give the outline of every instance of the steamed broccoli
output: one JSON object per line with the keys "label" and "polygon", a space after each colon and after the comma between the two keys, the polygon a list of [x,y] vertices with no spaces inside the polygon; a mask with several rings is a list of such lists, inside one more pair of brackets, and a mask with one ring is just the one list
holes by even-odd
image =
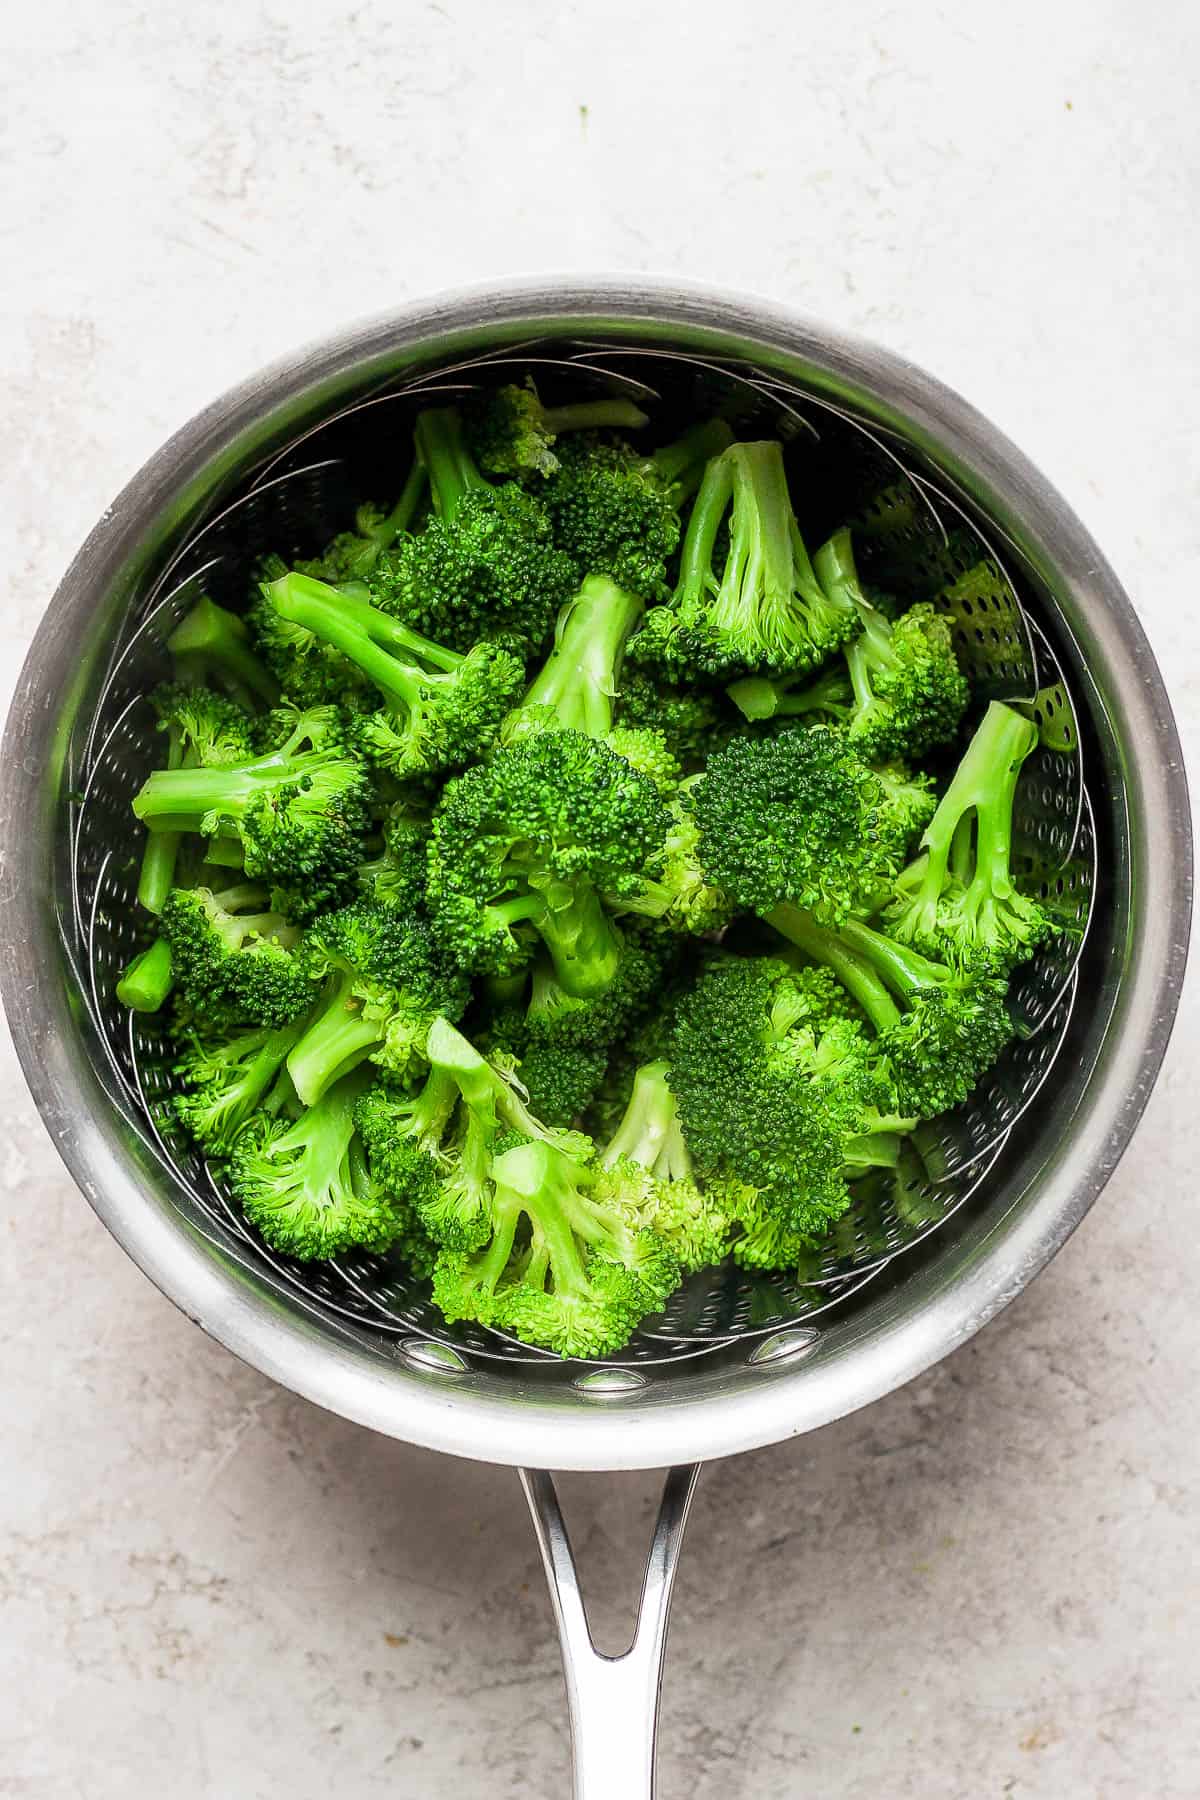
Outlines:
{"label": "steamed broccoli", "polygon": [[722,714],[719,695],[710,690],[656,681],[644,670],[626,668],[623,672],[617,710],[618,728],[650,731],[662,737],[684,771],[691,773],[702,767],[709,755],[726,741],[733,728]]}
{"label": "steamed broccoli", "polygon": [[851,600],[842,591],[824,593],[813,570],[793,512],[779,442],[736,443],[708,464],[690,518],[682,550],[679,578],[669,604],[652,609],[628,647],[631,659],[660,666],[672,677],[690,674],[721,678],[740,671],[801,671],[814,668],[860,629],[859,616]]}
{"label": "steamed broccoli", "polygon": [[272,882],[285,898],[285,909],[298,918],[309,917],[353,888],[366,822],[366,780],[361,764],[344,746],[332,708],[297,714],[290,735],[277,748],[248,761],[217,766],[155,771],[133,799],[134,814],[154,832],[195,832],[207,837],[233,837],[241,844],[247,878]]}
{"label": "steamed broccoli", "polygon": [[890,935],[957,966],[982,974],[1006,976],[1016,964],[1030,957],[1055,929],[1044,907],[1017,892],[1011,870],[1013,804],[1022,766],[1039,739],[1036,725],[1003,704],[995,701],[988,708],[922,838],[922,856],[897,879],[897,896],[884,914]]}
{"label": "steamed broccoli", "polygon": [[582,999],[599,996],[613,983],[621,960],[621,936],[600,901],[602,891],[620,895],[636,888],[643,868],[665,839],[669,820],[654,786],[605,745],[571,729],[544,733],[496,752],[490,762],[448,782],[434,818],[427,896],[435,929],[445,948],[465,968],[506,974],[528,962],[539,939],[546,946],[563,988]]}
{"label": "steamed broccoli", "polygon": [[379,853],[359,866],[358,880],[363,896],[411,913],[424,909],[428,845],[431,832],[431,818],[410,802],[401,801],[389,808],[382,821],[382,845]]}
{"label": "steamed broccoli", "polygon": [[806,906],[828,921],[838,921],[856,909],[868,910],[872,897],[902,866],[912,834],[913,807],[921,805],[921,793],[893,775],[886,783],[862,761],[843,733],[822,727],[787,732],[773,738],[736,738],[710,758],[705,774],[684,785],[680,803],[695,819],[699,833],[699,857],[707,878],[742,906],[763,913],[784,899]]}
{"label": "steamed broccoli", "polygon": [[303,1260],[330,1258],[356,1248],[377,1252],[388,1248],[408,1222],[393,1210],[383,1189],[371,1179],[365,1153],[355,1131],[355,1107],[369,1077],[358,1071],[338,1081],[294,1120],[258,1118],[243,1130],[233,1148],[228,1171],[230,1185],[248,1219],[273,1250]]}
{"label": "steamed broccoli", "polygon": [[625,396],[573,402],[557,407],[545,407],[540,400],[531,376],[522,385],[508,384],[485,392],[466,408],[465,421],[471,448],[481,468],[494,475],[554,474],[560,465],[552,447],[560,434],[608,428],[639,430],[649,422],[646,414]]}
{"label": "steamed broccoli", "polygon": [[133,1011],[141,1013],[156,1013],[164,1006],[174,987],[175,978],[170,945],[165,937],[160,936],[130,960],[115,986],[115,993],[121,1004]]}
{"label": "steamed broccoli", "polygon": [[594,436],[576,437],[562,447],[559,468],[540,490],[552,523],[555,540],[582,571],[607,576],[644,600],[658,600],[667,590],[667,567],[679,543],[679,509],[695,490],[706,462],[729,444],[732,434],[724,421],[716,420],[697,426],[672,443],[647,456],[618,439]]}
{"label": "steamed broccoli", "polygon": [[209,1018],[280,1027],[298,1017],[312,1002],[312,990],[303,966],[291,955],[301,933],[270,908],[266,889],[245,883],[216,894],[208,887],[175,888],[168,897],[161,914],[162,935],[170,947],[174,980],[183,1001]]}
{"label": "steamed broccoli", "polygon": [[679,1280],[679,1264],[659,1234],[630,1221],[618,1205],[594,1193],[597,1172],[582,1158],[544,1140],[519,1142],[492,1159],[489,1236],[477,1251],[446,1251],[438,1260],[433,1283],[434,1298],[448,1320],[475,1319],[567,1356],[599,1357],[624,1345],[642,1318],[661,1307]]}
{"label": "steamed broccoli", "polygon": [[377,560],[370,583],[373,603],[416,629],[465,654],[480,640],[510,635],[537,647],[546,638],[555,614],[578,584],[577,563],[553,543],[550,520],[541,502],[515,482],[493,488],[480,473],[464,442],[461,417],[454,407],[422,412],[416,427],[417,449],[428,475],[435,514],[418,533],[407,536]]}
{"label": "steamed broccoli", "polygon": [[723,1260],[735,1231],[739,1184],[718,1180],[700,1186],[678,1116],[677,1101],[670,1085],[668,1062],[661,1060],[640,1066],[635,1073],[629,1100],[621,1121],[599,1157],[603,1173],[597,1182],[596,1196],[614,1204],[633,1221],[651,1228],[665,1241],[686,1273]]}
{"label": "steamed broccoli", "polygon": [[248,708],[261,704],[272,705],[279,699],[279,683],[249,647],[246,625],[240,618],[203,596],[168,637],[167,648],[174,660],[180,681],[189,685],[201,685],[211,680]]}
{"label": "steamed broccoli", "polygon": [[369,502],[356,508],[353,531],[338,533],[319,558],[295,564],[297,571],[334,584],[367,582],[380,557],[413,523],[425,492],[426,478],[424,467],[415,457],[398,500],[387,511]]}
{"label": "steamed broccoli", "polygon": [[838,932],[829,931],[797,907],[784,904],[772,910],[768,920],[790,943],[833,971],[859,1005],[877,1034],[874,1054],[888,1067],[895,1110],[925,1120],[964,1101],[1013,1035],[1003,980],[977,979],[927,957],[854,919],[846,920]]}
{"label": "steamed broccoli", "polygon": [[955,656],[948,617],[924,602],[913,606],[892,623],[868,601],[857,577],[849,530],[842,529],[817,551],[813,566],[825,594],[850,602],[863,628],[843,649],[847,669],[822,676],[813,687],[795,689],[795,677],[750,677],[729,688],[730,696],[748,719],[755,720],[787,716],[818,715],[844,724],[853,743],[868,761],[916,756],[954,737],[967,703],[968,687]]}
{"label": "steamed broccoli", "polygon": [[191,1033],[175,1070],[184,1090],[174,1096],[174,1110],[179,1120],[209,1155],[228,1155],[244,1126],[262,1109],[273,1119],[280,1098],[279,1083],[285,1060],[300,1034],[299,1023],[273,1029],[263,1028],[227,1037]]}
{"label": "steamed broccoli", "polygon": [[[184,766],[220,766],[253,756],[252,718],[240,704],[203,688],[180,683],[163,683],[150,694],[150,702],[158,716],[158,729],[166,735],[165,769],[174,770]],[[151,913],[159,914],[173,885],[182,837],[180,832],[148,832],[139,875],[137,894],[139,904]]]}
{"label": "steamed broccoli", "polygon": [[417,634],[374,606],[350,600],[331,587],[302,575],[291,574],[269,584],[267,593],[278,616],[310,632],[319,641],[334,647],[368,677],[385,699],[385,709],[356,719],[356,738],[371,759],[400,780],[457,768],[486,753],[524,681],[524,662],[500,645],[481,642],[463,656]]}
{"label": "steamed broccoli", "polygon": [[409,1078],[424,1065],[428,1029],[439,1013],[457,1017],[466,1003],[466,989],[461,977],[446,968],[433,943],[427,926],[420,920],[407,920],[393,908],[363,900],[318,919],[307,931],[297,955],[310,979],[324,982],[319,1008],[288,1058],[288,1069],[302,1103],[310,1105],[344,1074],[369,1057],[400,1079]]}

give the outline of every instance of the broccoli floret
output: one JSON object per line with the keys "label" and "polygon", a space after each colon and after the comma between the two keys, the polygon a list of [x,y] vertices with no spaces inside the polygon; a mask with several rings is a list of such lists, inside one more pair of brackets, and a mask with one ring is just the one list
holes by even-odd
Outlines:
{"label": "broccoli floret", "polygon": [[647,728],[614,727],[613,718],[625,643],[644,607],[641,600],[604,576],[589,576],[558,616],[553,649],[519,705],[504,721],[500,741],[514,744],[545,730],[572,729],[602,740],[651,780],[665,797],[673,793],[682,771],[661,733]]}
{"label": "broccoli floret", "polygon": [[730,1184],[718,1181],[701,1189],[680,1124],[676,1099],[670,1085],[668,1062],[661,1060],[637,1068],[627,1106],[618,1126],[599,1157],[603,1173],[597,1184],[597,1197],[611,1201],[636,1222],[655,1231],[673,1251],[685,1273],[722,1261],[729,1248],[735,1225]]}
{"label": "broccoli floret", "polygon": [[741,905],[765,914],[778,901],[791,900],[834,922],[858,908],[866,909],[883,884],[895,877],[907,852],[908,790],[892,794],[858,755],[843,733],[824,727],[786,732],[772,738],[735,738],[710,758],[706,773],[685,785],[679,798],[698,826],[700,859],[707,878]]}
{"label": "broccoli floret", "polygon": [[167,638],[167,648],[174,659],[180,679],[187,684],[201,685],[210,680],[227,690],[231,697],[251,709],[260,704],[275,705],[281,692],[277,680],[250,648],[246,623],[206,597],[202,598]]}
{"label": "broccoli floret", "polygon": [[843,1002],[831,1002],[825,981],[812,982],[777,958],[724,958],[711,965],[679,1004],[672,1043],[671,1076],[685,1138],[703,1177],[749,1186],[776,1224],[791,1237],[815,1242],[850,1205],[847,1171],[861,1151],[862,1134],[887,1128],[910,1129],[916,1120],[884,1113],[893,1097],[889,1065],[860,1022],[847,1017]]}
{"label": "broccoli floret", "polygon": [[244,884],[215,894],[209,887],[175,888],[168,897],[161,914],[163,935],[170,947],[175,981],[183,1002],[207,1016],[245,1024],[283,1026],[296,1018],[311,1005],[312,991],[305,970],[291,954],[301,932],[269,907],[268,891],[252,884]]}
{"label": "broccoli floret", "polygon": [[371,597],[377,606],[438,641],[465,653],[483,638],[513,637],[537,646],[545,640],[556,613],[578,584],[578,570],[574,560],[554,545],[548,514],[540,501],[515,482],[493,488],[480,473],[464,444],[461,420],[455,408],[422,412],[416,427],[417,448],[428,473],[435,514],[420,532],[404,537],[393,550],[380,555],[371,578]]}
{"label": "broccoli floret", "polygon": [[423,637],[376,607],[347,599],[335,589],[305,576],[291,574],[269,584],[268,595],[277,614],[335,648],[366,674],[385,698],[385,709],[356,719],[356,737],[372,760],[401,780],[462,766],[487,752],[524,682],[522,660],[499,645],[483,642],[463,656]]}
{"label": "broccoli floret", "polygon": [[530,1111],[548,1126],[570,1127],[591,1103],[603,1082],[608,1060],[607,1049],[530,1042],[519,1055],[516,1072],[524,1089]]}
{"label": "broccoli floret", "polygon": [[337,1083],[293,1121],[257,1117],[242,1131],[232,1151],[228,1172],[230,1185],[248,1219],[273,1250],[303,1260],[330,1258],[356,1248],[378,1253],[390,1246],[407,1222],[393,1210],[383,1189],[371,1180],[365,1154],[355,1131],[355,1108],[369,1077],[355,1072]]}
{"label": "broccoli floret", "polygon": [[249,761],[217,767],[184,767],[152,773],[135,798],[132,810],[154,832],[195,832],[207,837],[229,836],[241,842],[247,878],[272,882],[279,893],[280,910],[302,920],[353,891],[366,821],[366,778],[360,762],[342,748],[325,709],[297,714],[290,734],[277,748]]}
{"label": "broccoli floret", "polygon": [[1036,726],[1006,705],[994,701],[988,708],[922,838],[922,856],[898,878],[896,897],[884,915],[890,935],[935,957],[976,973],[1007,976],[1014,966],[1032,956],[1056,927],[1044,907],[1016,891],[1011,868],[1013,805],[1022,765],[1039,740]]}
{"label": "broccoli floret", "polygon": [[618,707],[618,729],[644,730],[660,735],[685,772],[695,772],[730,735],[730,725],[722,716],[717,695],[710,690],[676,687],[656,680],[644,670],[623,670]]}
{"label": "broccoli floret", "polygon": [[[149,699],[158,716],[158,729],[166,735],[167,744],[164,768],[171,770],[194,765],[218,766],[253,756],[251,716],[236,702],[213,693],[210,689],[169,682],[154,689]],[[140,905],[151,913],[159,914],[175,881],[182,834],[177,832],[147,832],[136,896]]]}
{"label": "broccoli floret", "polygon": [[792,509],[779,442],[736,443],[709,463],[693,507],[682,549],[679,578],[669,604],[652,609],[628,648],[632,659],[662,666],[670,676],[697,674],[718,678],[745,671],[799,671],[814,668],[859,630],[855,606],[843,594],[825,594],[816,578]]}
{"label": "broccoli floret", "polygon": [[428,879],[429,910],[441,942],[464,968],[508,974],[528,961],[539,939],[545,944],[563,988],[580,998],[596,998],[612,984],[621,961],[621,936],[600,901],[601,891],[620,895],[636,888],[643,868],[665,840],[669,818],[653,785],[605,745],[571,729],[543,733],[496,752],[490,762],[448,782],[434,820]]}
{"label": "broccoli floret", "polygon": [[[303,626],[284,616],[272,604],[272,586],[294,574],[319,581],[325,564],[320,561],[291,569],[281,558],[271,556],[261,563],[255,594],[247,613],[247,622],[260,653],[276,677],[287,702],[304,709],[332,705],[358,711],[371,705],[375,693],[365,673],[334,647]],[[370,592],[363,583],[324,583],[345,603],[367,600]]]}
{"label": "broccoli floret", "polygon": [[226,1156],[244,1127],[277,1086],[286,1057],[300,1034],[300,1025],[243,1032],[229,1039],[193,1033],[174,1071],[185,1087],[173,1100],[176,1116],[206,1152],[214,1156]]}
{"label": "broccoli floret", "polygon": [[460,975],[446,968],[423,921],[406,919],[393,908],[361,900],[313,923],[296,954],[310,980],[325,982],[319,1007],[287,1062],[300,1101],[310,1106],[339,1078],[369,1057],[398,1078],[407,1079],[424,1067],[428,1030],[439,1013],[457,1017],[466,1005],[466,987]]}
{"label": "broccoli floret", "polygon": [[978,979],[931,959],[852,918],[835,933],[824,928],[799,908],[785,904],[771,911],[769,922],[793,945],[834,972],[875,1028],[875,1056],[890,1072],[892,1104],[899,1114],[928,1119],[964,1101],[1013,1035],[1002,980]]}
{"label": "broccoli floret", "polygon": [[685,783],[669,805],[670,825],[662,850],[652,862],[647,878],[625,899],[609,899],[610,908],[616,917],[632,914],[661,923],[669,931],[690,935],[701,935],[722,929],[731,920],[737,907],[730,895],[709,878],[701,854],[701,829],[688,801],[692,789],[703,777],[694,777]]}
{"label": "broccoli floret", "polygon": [[356,509],[353,532],[338,533],[319,558],[295,564],[298,571],[333,584],[367,582],[380,556],[413,524],[425,492],[426,480],[425,469],[416,457],[397,502],[388,510],[367,502]]}
{"label": "broccoli floret", "polygon": [[364,896],[410,913],[424,910],[428,844],[431,832],[431,818],[407,802],[399,802],[386,813],[383,823],[383,843],[380,855],[362,864],[358,871],[359,884]]}
{"label": "broccoli floret", "polygon": [[679,1264],[659,1235],[630,1221],[616,1204],[595,1196],[596,1172],[585,1161],[544,1140],[519,1143],[492,1159],[489,1240],[474,1252],[447,1250],[438,1260],[433,1283],[434,1298],[448,1320],[475,1319],[567,1356],[598,1357],[624,1346],[643,1317],[660,1308],[679,1281]]}
{"label": "broccoli floret", "polygon": [[849,531],[843,528],[816,552],[814,570],[826,594],[851,602],[863,628],[844,648],[845,668],[827,672],[807,687],[797,687],[797,676],[751,677],[731,686],[728,693],[746,717],[752,720],[808,716],[842,724],[861,753],[869,761],[917,756],[955,736],[968,700],[968,685],[955,656],[949,618],[925,602],[913,606],[892,622],[868,600],[857,576]]}
{"label": "broccoli floret", "polygon": [[648,417],[627,397],[609,397],[548,408],[541,403],[531,376],[521,386],[512,383],[484,393],[466,408],[465,419],[471,448],[481,468],[494,475],[505,476],[534,473],[549,477],[560,467],[552,446],[560,434],[607,428],[637,430],[648,424]]}
{"label": "broccoli floret", "polygon": [[117,998],[126,1008],[141,1013],[155,1013],[161,1009],[173,990],[175,979],[170,943],[160,935],[149,947],[135,955],[126,967],[115,988]]}

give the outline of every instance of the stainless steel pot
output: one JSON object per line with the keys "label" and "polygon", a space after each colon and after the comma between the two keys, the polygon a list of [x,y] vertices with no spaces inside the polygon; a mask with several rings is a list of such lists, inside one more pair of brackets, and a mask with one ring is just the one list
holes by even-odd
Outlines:
{"label": "stainless steel pot", "polygon": [[[32,646],[12,705],[0,774],[0,983],[18,1052],[41,1114],[74,1178],[108,1227],[160,1289],[225,1346],[301,1395],[371,1428],[434,1449],[545,1471],[683,1466],[669,1477],[647,1576],[642,1624],[629,1658],[610,1662],[592,1653],[550,1477],[525,1476],[562,1628],[577,1754],[577,1794],[631,1797],[651,1790],[653,1724],[674,1561],[698,1463],[808,1431],[879,1398],[963,1343],[1027,1284],[1064,1242],[1105,1185],[1142,1112],[1171,1031],[1186,957],[1191,869],[1188,797],[1176,729],[1153,656],[1125,595],[1080,521],[1016,449],[954,393],[898,358],[759,302],[674,285],[554,280],[452,295],[346,331],[266,369],[188,424],[134,478],[89,537],[56,593]],[[744,361],[897,437],[909,464],[951,487],[988,526],[1052,625],[1089,742],[1102,872],[1083,973],[1089,1002],[1077,1009],[1047,1093],[1023,1118],[980,1190],[949,1224],[816,1326],[745,1340],[647,1372],[538,1368],[454,1354],[411,1335],[398,1338],[299,1298],[200,1219],[168,1167],[151,1155],[105,1077],[72,932],[68,866],[75,756],[125,611],[200,518],[212,514],[247,469],[333,411],[396,380],[512,345],[568,337]]]}

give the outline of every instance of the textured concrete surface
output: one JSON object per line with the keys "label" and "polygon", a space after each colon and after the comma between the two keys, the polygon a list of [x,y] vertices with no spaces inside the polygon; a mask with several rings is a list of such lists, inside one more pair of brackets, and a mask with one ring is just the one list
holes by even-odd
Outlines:
{"label": "textured concrete surface", "polygon": [[[1066,490],[1127,580],[1165,666],[1191,748],[1200,722],[1200,465],[1196,436],[1197,9],[1187,0],[1019,0],[1001,9],[907,3],[661,7],[479,0],[211,7],[15,0],[0,25],[4,558],[0,667],[7,688],[62,565],[116,488],[174,425],[258,362],[346,317],[466,279],[555,267],[677,271],[756,289],[874,336],[936,369],[995,417]],[[567,1792],[567,1745],[556,1653],[531,1537],[512,1475],[383,1443],[293,1400],[207,1341],[155,1294],[104,1235],[60,1169],[8,1054],[0,1071],[3,1474],[0,1481],[0,1792],[32,1800],[117,1800],[133,1791],[181,1800],[502,1795],[544,1800]],[[1100,1206],[1041,1282],[978,1340],[924,1381],[817,1437],[713,1468],[703,1482],[680,1581],[663,1720],[662,1800],[878,1800],[1181,1800],[1200,1791],[1197,1449],[1196,1016],[1189,1005],[1138,1140]],[[653,1507],[649,1476],[570,1483],[584,1554],[610,1631]]]}

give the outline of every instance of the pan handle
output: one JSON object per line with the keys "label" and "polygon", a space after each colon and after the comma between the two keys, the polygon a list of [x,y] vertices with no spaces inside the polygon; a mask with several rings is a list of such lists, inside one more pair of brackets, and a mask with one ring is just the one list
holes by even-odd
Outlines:
{"label": "pan handle", "polygon": [[545,1470],[519,1471],[546,1570],[560,1641],[572,1736],[574,1800],[654,1800],[657,1716],[672,1590],[685,1527],[700,1468],[697,1463],[668,1470],[645,1572],[635,1632],[629,1650],[615,1658],[596,1651],[588,1624],[573,1553],[552,1475]]}

